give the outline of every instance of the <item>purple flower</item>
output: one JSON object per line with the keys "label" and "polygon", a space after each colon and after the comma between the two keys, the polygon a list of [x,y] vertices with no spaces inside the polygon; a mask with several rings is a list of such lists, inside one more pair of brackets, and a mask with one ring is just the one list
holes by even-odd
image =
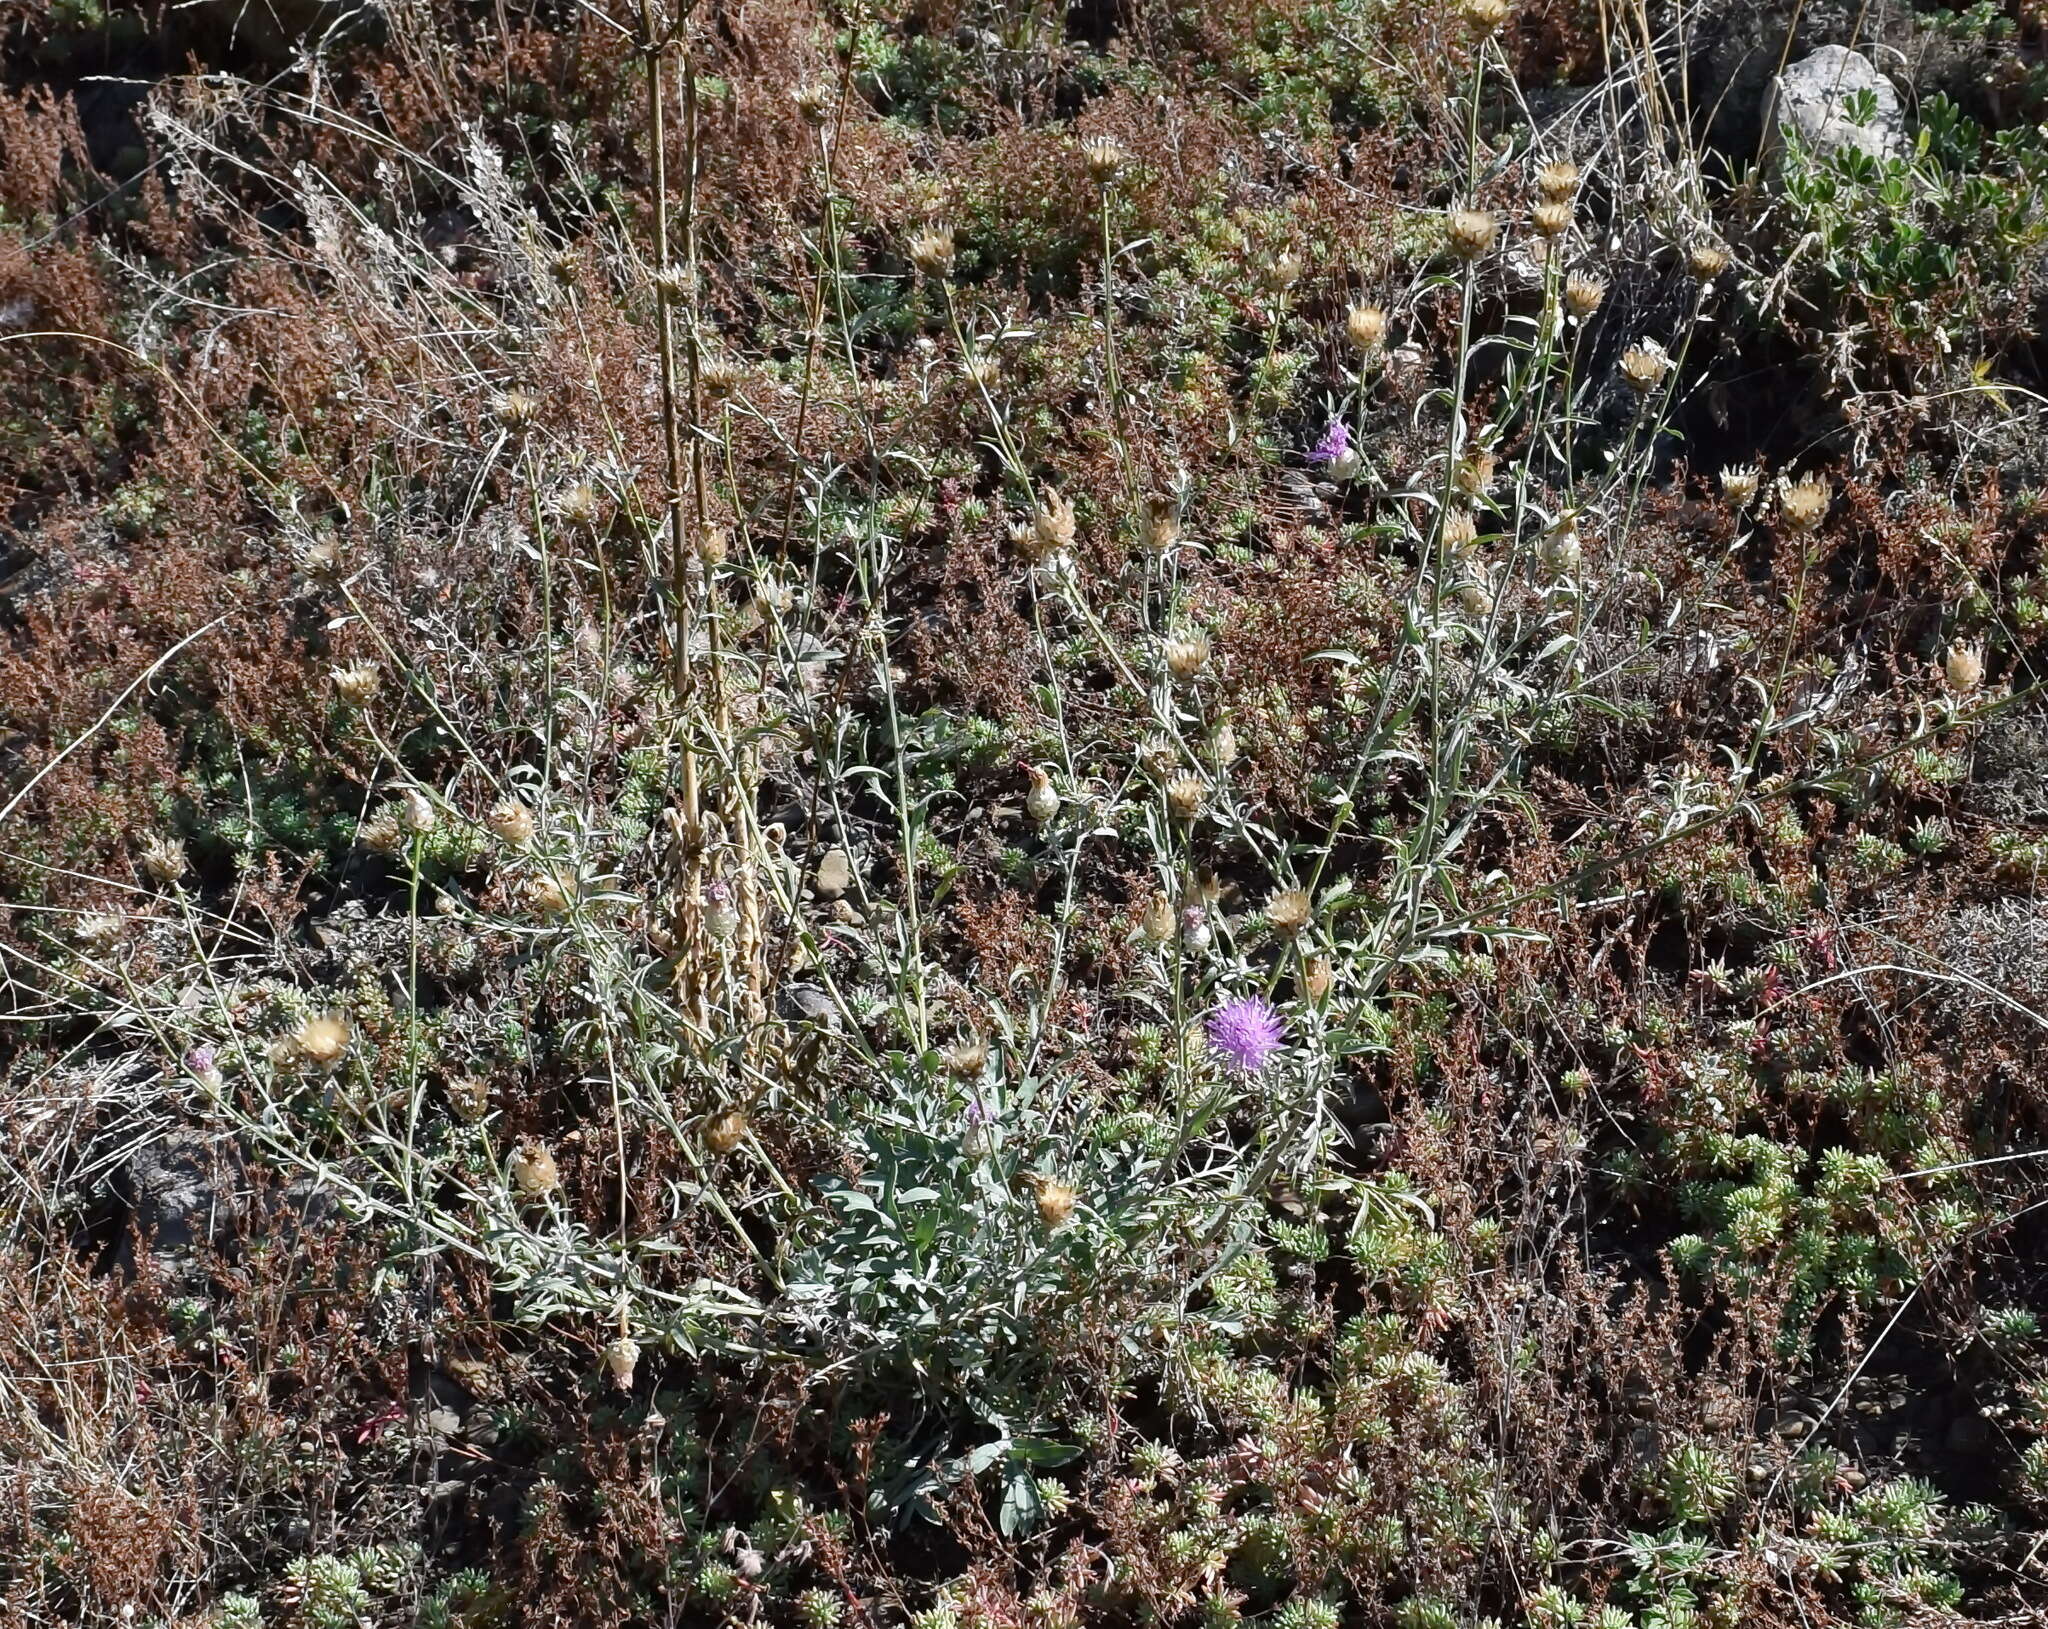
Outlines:
{"label": "purple flower", "polygon": [[213,1047],[206,1044],[199,1044],[189,1049],[184,1059],[185,1066],[195,1075],[204,1077],[214,1069],[216,1064],[216,1055]]}
{"label": "purple flower", "polygon": [[1342,419],[1332,418],[1320,441],[1311,450],[1308,455],[1311,462],[1325,466],[1333,465],[1351,451],[1351,434],[1348,426]]}
{"label": "purple flower", "polygon": [[1262,996],[1236,997],[1220,1005],[1207,1019],[1207,1034],[1211,1046],[1237,1071],[1249,1075],[1258,1073],[1285,1042],[1285,1026],[1274,1006]]}

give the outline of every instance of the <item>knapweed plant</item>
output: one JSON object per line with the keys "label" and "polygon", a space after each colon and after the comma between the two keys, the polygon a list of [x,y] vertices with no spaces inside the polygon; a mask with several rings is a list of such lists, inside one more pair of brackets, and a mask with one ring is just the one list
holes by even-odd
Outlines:
{"label": "knapweed plant", "polygon": [[[2048,1384],[2029,1249],[2042,1143],[2040,540],[2036,358],[2023,342],[2034,136],[1929,96],[1910,158],[1732,153],[1715,119],[1746,12],[1588,18],[1501,1],[865,14],[639,1],[492,13],[432,1],[273,40],[72,18],[25,52],[43,89],[0,97],[0,365],[19,410],[0,427],[12,527],[0,824],[10,1061],[0,1598],[22,1623],[1444,1626],[2014,1623],[2038,1595]],[[89,37],[147,87],[114,127],[68,86]]]}

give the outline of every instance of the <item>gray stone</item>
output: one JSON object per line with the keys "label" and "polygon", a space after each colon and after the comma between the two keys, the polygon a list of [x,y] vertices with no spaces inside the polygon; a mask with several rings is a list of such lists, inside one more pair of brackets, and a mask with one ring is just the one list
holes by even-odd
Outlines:
{"label": "gray stone", "polygon": [[[1793,130],[1808,149],[1825,155],[1853,148],[1877,159],[1899,155],[1905,148],[1905,121],[1898,92],[1865,55],[1831,43],[1786,68],[1776,79],[1772,97],[1770,123],[1773,131]],[[1850,117],[1850,100],[1866,90],[1876,104],[1871,118],[1859,123]]]}

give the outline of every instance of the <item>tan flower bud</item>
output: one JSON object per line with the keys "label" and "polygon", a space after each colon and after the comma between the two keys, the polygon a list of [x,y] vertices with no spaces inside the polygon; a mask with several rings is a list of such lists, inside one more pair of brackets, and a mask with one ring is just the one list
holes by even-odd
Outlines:
{"label": "tan flower bud", "polygon": [[1313,913],[1312,901],[1306,891],[1296,886],[1276,891],[1266,904],[1266,914],[1269,922],[1277,933],[1291,939],[1302,933],[1310,923]]}
{"label": "tan flower bud", "polygon": [[1625,384],[1639,396],[1647,396],[1661,386],[1671,371],[1672,363],[1670,357],[1656,341],[1647,339],[1625,350],[1620,360],[1619,367]]}
{"label": "tan flower bud", "polygon": [[1695,244],[1687,253],[1688,272],[1699,282],[1709,282],[1723,273],[1731,262],[1727,250],[1709,240]]}
{"label": "tan flower bud", "polygon": [[1568,231],[1572,223],[1573,213],[1569,203],[1560,201],[1546,201],[1536,205],[1531,212],[1531,223],[1534,230],[1543,238],[1555,238]]}
{"label": "tan flower bud", "polygon": [[1457,210],[1449,213],[1446,218],[1448,244],[1453,254],[1461,260],[1474,261],[1486,254],[1493,246],[1498,232],[1498,224],[1493,214],[1476,210]]}
{"label": "tan flower bud", "polygon": [[1334,982],[1332,963],[1328,957],[1319,955],[1305,959],[1301,977],[1302,994],[1311,1002],[1320,1002],[1329,994]]}
{"label": "tan flower bud", "polygon": [[1499,31],[1512,17],[1513,7],[1509,0],[1463,0],[1461,9],[1468,25],[1479,38],[1484,39]]}
{"label": "tan flower bud", "polygon": [[1284,293],[1300,279],[1303,269],[1301,257],[1291,251],[1284,251],[1270,258],[1261,269],[1260,280],[1268,291],[1275,294]]}
{"label": "tan flower bud", "polygon": [[712,352],[699,359],[698,378],[707,397],[715,403],[730,397],[745,379],[745,371],[741,363],[724,352]]}
{"label": "tan flower bud", "polygon": [[493,415],[505,429],[517,432],[528,428],[537,420],[541,405],[539,399],[530,392],[518,387],[511,387],[493,397],[490,405]]}
{"label": "tan flower bud", "polygon": [[331,1070],[338,1066],[346,1055],[352,1040],[351,1027],[345,1016],[330,1013],[306,1018],[291,1032],[290,1041],[295,1060],[306,1066],[321,1070]]}
{"label": "tan flower bud", "polygon": [[828,87],[812,81],[799,87],[792,94],[800,117],[813,128],[821,128],[830,120],[834,96]]}
{"label": "tan flower bud", "polygon": [[1564,302],[1571,315],[1583,321],[1595,314],[1604,299],[1606,285],[1604,281],[1584,271],[1574,271],[1567,277],[1564,288]]}
{"label": "tan flower bud", "polygon": [[985,1069],[989,1054],[988,1042],[978,1034],[971,1032],[962,1036],[942,1053],[947,1071],[958,1079],[968,1080],[979,1078]]}
{"label": "tan flower bud", "polygon": [[1958,643],[1949,647],[1944,661],[1944,674],[1950,688],[1959,693],[1967,694],[1977,689],[1983,680],[1986,669],[1980,646]]}
{"label": "tan flower bud", "polygon": [[1726,466],[1721,470],[1719,480],[1724,499],[1739,512],[1747,509],[1757,497],[1761,481],[1761,470],[1754,464],[1745,466]]}
{"label": "tan flower bud", "polygon": [[1029,767],[1027,771],[1030,780],[1024,803],[1025,812],[1032,821],[1041,825],[1051,822],[1059,812],[1061,801],[1048,773],[1041,768]]}
{"label": "tan flower bud", "polygon": [[509,798],[494,805],[486,818],[487,827],[508,848],[522,850],[530,846],[536,834],[537,827],[533,812],[522,800]]}
{"label": "tan flower bud", "polygon": [[338,695],[348,705],[359,708],[366,706],[375,698],[382,688],[382,670],[376,662],[366,660],[331,669],[330,679]]}
{"label": "tan flower bud", "polygon": [[1076,1207],[1078,1196],[1076,1189],[1066,1183],[1041,1178],[1037,1185],[1036,1206],[1041,1221],[1048,1230],[1057,1230],[1070,1219]]}
{"label": "tan flower bud", "polygon": [[749,1123],[745,1114],[736,1108],[725,1111],[707,1124],[704,1135],[705,1144],[712,1153],[721,1157],[730,1154],[739,1147],[747,1132]]}
{"label": "tan flower bud", "polygon": [[612,1383],[621,1390],[631,1389],[635,1371],[641,1353],[641,1346],[629,1336],[623,1334],[608,1343],[604,1350],[604,1361]]}
{"label": "tan flower bud", "polygon": [[951,226],[943,224],[931,224],[915,233],[908,242],[907,252],[914,266],[926,276],[935,279],[945,279],[951,275],[956,256],[955,238]]}
{"label": "tan flower bud", "polygon": [[1173,937],[1176,927],[1176,914],[1172,899],[1165,892],[1155,892],[1140,918],[1140,928],[1144,938],[1152,944],[1163,944]]}
{"label": "tan flower bud", "polygon": [[559,1169],[552,1153],[545,1144],[529,1140],[518,1145],[511,1156],[510,1172],[515,1191],[520,1198],[527,1200],[541,1199],[556,1191],[560,1185]]}
{"label": "tan flower bud", "polygon": [[1544,164],[1536,173],[1535,182],[1541,200],[1548,203],[1568,202],[1575,196],[1581,176],[1576,165],[1566,160],[1554,160]]}
{"label": "tan flower bud", "polygon": [[188,863],[185,847],[181,841],[165,838],[151,838],[142,848],[140,858],[141,867],[149,877],[161,885],[167,886],[179,880],[185,873]]}
{"label": "tan flower bud", "polygon": [[1208,784],[1198,776],[1183,775],[1170,782],[1166,788],[1166,796],[1169,810],[1175,818],[1185,821],[1193,820],[1201,813],[1208,795]]}
{"label": "tan flower bud", "polygon": [[1810,474],[1794,484],[1780,484],[1780,512],[1787,526],[1796,533],[1806,533],[1815,530],[1825,518],[1831,503],[1831,490],[1825,478]]}
{"label": "tan flower bud", "polygon": [[1129,164],[1129,153],[1114,137],[1100,136],[1086,141],[1082,147],[1083,166],[1090,180],[1101,186],[1111,185],[1122,176]]}
{"label": "tan flower bud", "polygon": [[1346,314],[1345,329],[1346,338],[1353,348],[1362,355],[1373,353],[1384,344],[1388,326],[1386,311],[1377,305],[1358,303],[1350,306]]}
{"label": "tan flower bud", "polygon": [[1162,641],[1161,652],[1170,675],[1181,683],[1190,683],[1206,668],[1211,656],[1211,642],[1206,631],[1196,628]]}

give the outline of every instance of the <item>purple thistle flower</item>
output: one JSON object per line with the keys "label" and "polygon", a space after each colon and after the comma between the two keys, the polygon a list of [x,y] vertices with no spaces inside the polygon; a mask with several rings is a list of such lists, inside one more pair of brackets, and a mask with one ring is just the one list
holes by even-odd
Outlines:
{"label": "purple thistle flower", "polygon": [[1272,1004],[1262,996],[1236,997],[1218,1006],[1207,1020],[1207,1034],[1211,1046],[1237,1071],[1247,1075],[1257,1074],[1285,1042],[1285,1025]]}
{"label": "purple thistle flower", "polygon": [[1310,451],[1308,455],[1311,462],[1324,466],[1334,465],[1351,450],[1351,434],[1348,426],[1342,419],[1332,418],[1321,439]]}
{"label": "purple thistle flower", "polygon": [[216,1064],[216,1051],[211,1045],[199,1044],[189,1049],[184,1058],[185,1066],[194,1074],[203,1077],[213,1070]]}

